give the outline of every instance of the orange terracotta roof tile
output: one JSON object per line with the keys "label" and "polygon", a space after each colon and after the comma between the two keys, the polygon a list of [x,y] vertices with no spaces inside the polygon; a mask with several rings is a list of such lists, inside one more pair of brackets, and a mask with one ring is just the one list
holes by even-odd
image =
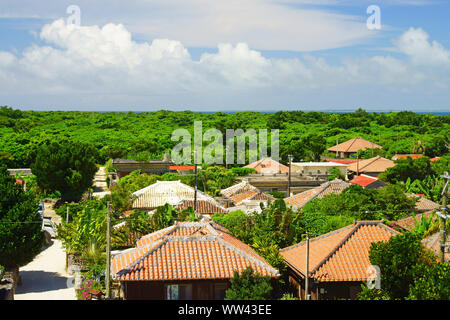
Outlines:
{"label": "orange terracotta roof tile", "polygon": [[247,266],[251,266],[256,272],[273,277],[278,277],[280,273],[272,267],[250,247],[227,233],[223,228],[216,224],[208,222],[183,222],[144,237],[138,241],[136,248],[114,257],[112,261],[112,272],[116,280],[127,281],[177,280],[200,279],[229,279],[233,277],[234,271],[242,272]]}
{"label": "orange terracotta roof tile", "polygon": [[432,211],[424,213],[423,213],[408,217],[397,221],[393,223],[396,226],[408,231],[413,231],[416,225],[418,221],[419,223],[424,216],[427,220],[432,214]]}
{"label": "orange terracotta roof tile", "polygon": [[[438,232],[426,238],[421,241],[423,245],[435,254],[436,258],[440,261],[441,247],[441,236],[440,232]],[[447,249],[444,255],[445,262],[450,262],[450,251]],[[450,246],[450,240],[448,237],[445,245]]]}
{"label": "orange terracotta roof tile", "polygon": [[367,187],[371,187],[371,185],[380,187],[384,186],[388,185],[387,184],[375,177],[370,176],[362,174],[349,181],[350,183],[359,185],[365,188]]}
{"label": "orange terracotta roof tile", "polygon": [[392,160],[403,159],[408,159],[406,158],[411,157],[412,159],[416,159],[421,157],[424,155],[420,154],[397,154],[392,157]]}
{"label": "orange terracotta roof tile", "polygon": [[358,160],[354,159],[356,160],[344,159],[346,160],[342,159],[332,159],[330,160],[325,160],[328,162],[333,162],[343,164],[349,164],[357,162]]}
{"label": "orange terracotta roof tile", "polygon": [[261,201],[270,200],[275,200],[274,197],[261,191],[257,188],[253,186],[247,181],[243,181],[226,189],[221,190],[221,194],[232,201],[236,206],[240,205],[244,200],[263,200]]}
{"label": "orange terracotta roof tile", "polygon": [[[217,203],[213,203],[209,201],[205,200],[197,200],[197,206],[196,213],[199,214],[206,214],[223,213],[227,213],[228,211],[227,209]],[[194,200],[183,200],[176,206],[181,210],[183,210],[189,208],[189,207],[194,208]]]}
{"label": "orange terracotta roof tile", "polygon": [[259,160],[248,165],[244,166],[244,168],[250,168],[255,169],[256,172],[261,174],[262,173],[270,174],[283,173],[288,173],[290,169],[286,166],[270,158],[264,158],[260,160]]}
{"label": "orange terracotta roof tile", "polygon": [[336,152],[336,151],[340,152],[353,153],[357,152],[359,150],[364,150],[370,148],[378,148],[382,149],[382,147],[381,146],[371,142],[359,137],[352,139],[337,145],[328,148],[328,151],[332,152]]}
{"label": "orange terracotta roof tile", "polygon": [[301,209],[305,205],[310,201],[316,198],[322,198],[330,194],[340,194],[344,190],[352,184],[339,179],[332,180],[334,181],[329,181],[317,187],[300,193],[284,199],[286,203]]}
{"label": "orange terracotta roof tile", "polygon": [[384,158],[380,156],[377,156],[372,158],[363,160],[349,165],[347,168],[350,171],[362,173],[380,173],[385,171],[389,168],[394,167],[396,164],[391,160]]}
{"label": "orange terracotta roof tile", "polygon": [[[334,281],[365,281],[369,276],[366,271],[370,265],[369,256],[370,245],[375,242],[386,241],[391,237],[400,233],[385,225],[380,221],[359,221],[359,222],[318,237],[310,239],[310,252],[309,273],[311,277],[319,281],[327,282]],[[300,243],[280,250],[281,255],[289,266],[303,277],[306,273],[306,240]]]}

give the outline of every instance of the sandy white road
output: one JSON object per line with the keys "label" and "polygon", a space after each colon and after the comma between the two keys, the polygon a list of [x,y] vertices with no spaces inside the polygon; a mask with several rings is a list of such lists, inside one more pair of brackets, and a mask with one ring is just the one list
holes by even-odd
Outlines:
{"label": "sandy white road", "polygon": [[22,286],[17,286],[14,298],[16,300],[72,300],[76,299],[74,287],[68,287],[70,277],[65,271],[65,253],[59,240],[53,240],[33,261],[19,269],[22,280]]}
{"label": "sandy white road", "polygon": [[100,167],[96,174],[95,174],[93,182],[93,190],[94,188],[93,196],[100,199],[106,196],[111,194],[111,193],[108,189],[106,179],[107,179],[107,175],[105,169],[105,167]]}

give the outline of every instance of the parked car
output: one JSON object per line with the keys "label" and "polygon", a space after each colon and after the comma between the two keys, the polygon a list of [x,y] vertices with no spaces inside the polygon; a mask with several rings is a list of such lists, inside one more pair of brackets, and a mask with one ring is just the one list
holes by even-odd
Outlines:
{"label": "parked car", "polygon": [[56,237],[56,227],[50,218],[43,218],[42,225],[42,231],[43,231],[45,235],[46,243],[47,245],[51,240],[51,239]]}

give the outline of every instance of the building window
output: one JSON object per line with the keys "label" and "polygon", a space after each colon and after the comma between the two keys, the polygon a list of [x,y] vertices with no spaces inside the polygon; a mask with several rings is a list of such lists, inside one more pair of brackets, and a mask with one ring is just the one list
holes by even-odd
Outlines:
{"label": "building window", "polygon": [[227,284],[223,283],[224,284],[215,284],[214,287],[214,299],[217,300],[224,300],[225,298],[225,293],[228,287]]}
{"label": "building window", "polygon": [[174,284],[170,285],[166,285],[166,299],[169,300],[192,300],[192,285],[190,284],[182,284],[184,285],[177,284]]}

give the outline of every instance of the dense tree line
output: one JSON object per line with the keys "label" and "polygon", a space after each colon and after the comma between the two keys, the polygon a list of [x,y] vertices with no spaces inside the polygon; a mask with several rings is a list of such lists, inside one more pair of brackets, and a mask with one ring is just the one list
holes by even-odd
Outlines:
{"label": "dense tree line", "polygon": [[7,107],[0,107],[0,160],[10,167],[29,167],[36,160],[37,152],[42,146],[55,140],[65,139],[90,145],[98,151],[95,155],[96,163],[104,163],[111,158],[128,158],[140,160],[159,158],[178,143],[170,140],[173,129],[184,128],[193,133],[193,121],[202,121],[203,130],[210,128],[217,128],[225,135],[226,129],[280,129],[280,155],[285,163],[289,153],[294,154],[294,161],[319,159],[320,155],[326,154],[325,149],[335,144],[359,136],[383,146],[386,156],[391,156],[397,153],[410,153],[418,150],[431,157],[440,156],[448,152],[450,129],[450,116],[442,116],[409,112],[370,113],[361,109],[348,113],[335,113],[292,111],[280,111],[276,113],[262,113],[249,111],[234,113],[217,112],[210,114],[188,111],[176,112],[164,110],[140,113],[59,111],[43,112],[17,110]]}

